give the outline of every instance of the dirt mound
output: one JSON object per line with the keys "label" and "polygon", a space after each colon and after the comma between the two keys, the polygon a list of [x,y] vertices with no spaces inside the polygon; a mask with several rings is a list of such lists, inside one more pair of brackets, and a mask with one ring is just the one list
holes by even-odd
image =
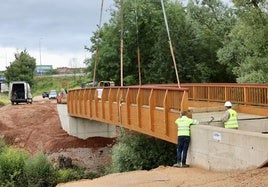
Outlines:
{"label": "dirt mound", "polygon": [[[110,138],[95,137],[84,140],[68,135],[61,127],[55,100],[50,100],[46,99],[34,99],[33,104],[28,104],[8,105],[0,108],[0,136],[4,138],[9,145],[27,150],[29,153],[34,154],[41,151],[50,155],[55,161],[57,156],[64,155],[67,157],[72,156],[77,163],[84,164],[88,162],[82,161],[87,159],[94,160],[92,155],[94,155],[99,152],[102,153],[104,152],[108,154],[101,156],[100,164],[103,160],[106,164],[109,159],[109,151],[103,151],[102,149],[113,143],[114,139]],[[87,167],[95,167],[93,161],[90,165],[81,165]],[[79,147],[80,152],[76,151]],[[77,152],[77,155],[73,153]]]}

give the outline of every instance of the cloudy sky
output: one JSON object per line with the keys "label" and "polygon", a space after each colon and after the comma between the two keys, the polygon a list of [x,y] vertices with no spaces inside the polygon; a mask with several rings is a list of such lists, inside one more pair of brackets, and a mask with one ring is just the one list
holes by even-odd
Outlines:
{"label": "cloudy sky", "polygon": [[[1,5],[0,8],[0,71],[6,69],[14,59],[14,54],[22,51],[25,49],[28,51],[29,55],[35,58],[37,65],[53,65],[53,68],[62,67],[84,67],[83,60],[91,56],[91,54],[84,49],[84,45],[91,46],[90,39],[97,30],[97,26],[100,21],[101,4],[102,0],[0,0]],[[110,10],[114,8],[113,0],[104,0],[104,4],[102,18],[102,24],[110,19]],[[224,0],[224,2],[229,2],[229,0]]]}
{"label": "cloudy sky", "polygon": [[[84,45],[91,46],[90,38],[96,30],[100,20],[101,4],[102,0],[1,0],[0,13],[0,70],[5,70],[5,67],[10,65],[10,62],[14,61],[14,54],[23,50],[26,49],[30,55],[35,58],[37,64],[48,65],[53,65],[53,68],[62,67],[75,67],[73,66],[84,67],[83,60],[91,55],[84,49]],[[108,22],[110,15],[109,9],[113,8],[113,0],[104,0],[102,23]]]}

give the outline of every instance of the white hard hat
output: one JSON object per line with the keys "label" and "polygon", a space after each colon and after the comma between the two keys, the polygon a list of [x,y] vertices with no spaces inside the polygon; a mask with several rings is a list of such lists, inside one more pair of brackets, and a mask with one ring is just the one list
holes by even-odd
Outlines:
{"label": "white hard hat", "polygon": [[226,107],[231,107],[232,105],[233,104],[229,101],[226,101],[224,105]]}

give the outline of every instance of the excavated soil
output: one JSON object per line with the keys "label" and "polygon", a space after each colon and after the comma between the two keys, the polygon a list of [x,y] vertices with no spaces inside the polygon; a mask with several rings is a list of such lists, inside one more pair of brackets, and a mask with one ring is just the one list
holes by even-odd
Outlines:
{"label": "excavated soil", "polygon": [[110,162],[110,150],[113,143],[114,139],[110,138],[95,137],[84,140],[68,135],[61,127],[56,105],[56,100],[50,100],[46,98],[36,97],[32,104],[27,104],[21,103],[17,105],[8,105],[0,108],[0,135],[9,145],[26,150],[33,155],[41,151],[47,154],[53,162],[57,162],[59,156],[69,157],[72,158],[72,162],[83,167],[89,168],[93,171],[97,171],[99,167],[101,167]]}
{"label": "excavated soil", "polygon": [[[8,105],[0,108],[0,135],[12,146],[26,150],[32,154],[42,151],[48,154],[52,161],[56,162],[57,157],[61,155],[72,158],[73,162],[96,171],[101,167],[111,162],[110,153],[111,146],[115,139],[96,137],[82,140],[67,134],[61,127],[56,106],[57,101],[39,98],[34,98],[33,104]],[[64,184],[59,184],[60,187],[75,187],[79,186],[84,187],[138,187],[161,187],[165,186],[172,187],[197,186],[206,187],[223,186],[242,187],[246,186],[251,187],[260,187],[268,186],[268,167],[231,173],[212,172],[198,168],[178,168],[161,166],[157,168],[149,171],[137,171],[122,173],[111,174],[103,177],[92,180],[84,180],[72,182]]]}

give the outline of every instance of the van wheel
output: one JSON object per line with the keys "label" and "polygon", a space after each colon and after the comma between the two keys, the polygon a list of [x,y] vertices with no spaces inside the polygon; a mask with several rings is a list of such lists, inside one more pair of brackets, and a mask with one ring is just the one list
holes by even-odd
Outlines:
{"label": "van wheel", "polygon": [[14,105],[14,102],[11,102],[12,105]]}

